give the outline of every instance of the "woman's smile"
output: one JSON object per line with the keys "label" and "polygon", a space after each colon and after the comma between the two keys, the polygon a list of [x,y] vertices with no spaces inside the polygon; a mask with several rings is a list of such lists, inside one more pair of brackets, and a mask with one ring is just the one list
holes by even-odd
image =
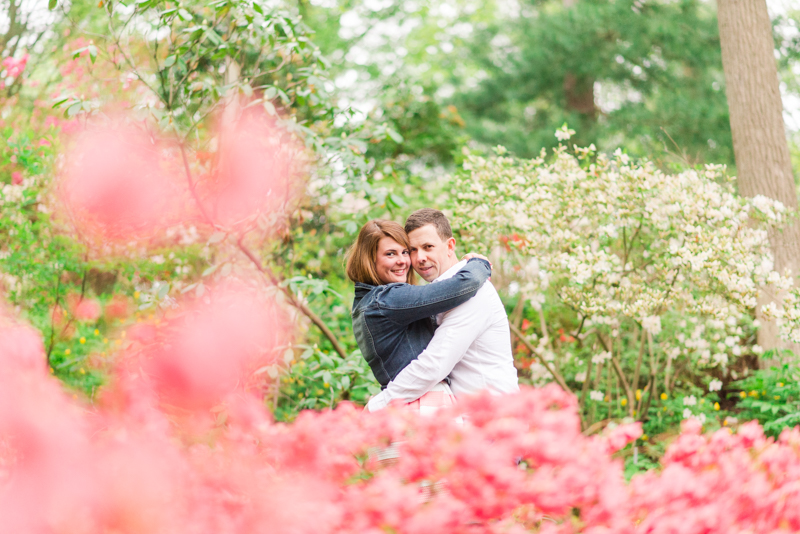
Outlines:
{"label": "woman's smile", "polygon": [[407,282],[409,269],[411,265],[410,255],[408,249],[390,237],[386,236],[379,241],[375,265],[378,277],[384,284],[393,283],[403,283]]}

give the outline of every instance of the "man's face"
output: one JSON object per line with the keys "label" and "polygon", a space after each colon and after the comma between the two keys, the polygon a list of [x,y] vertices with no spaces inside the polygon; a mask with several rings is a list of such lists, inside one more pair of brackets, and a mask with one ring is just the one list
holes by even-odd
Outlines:
{"label": "man's face", "polygon": [[414,270],[424,279],[429,282],[433,281],[455,264],[455,239],[451,237],[443,242],[433,225],[428,224],[410,232],[408,236],[411,248],[411,259]]}

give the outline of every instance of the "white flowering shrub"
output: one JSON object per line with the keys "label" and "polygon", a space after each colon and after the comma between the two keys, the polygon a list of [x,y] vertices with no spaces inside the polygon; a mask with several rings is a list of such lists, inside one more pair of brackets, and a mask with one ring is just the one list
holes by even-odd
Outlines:
{"label": "white flowering shrub", "polygon": [[[501,255],[500,269],[509,274],[540,317],[524,330],[528,347],[533,349],[532,377],[552,374],[559,382],[581,390],[583,403],[603,402],[628,415],[640,415],[652,399],[671,392],[677,380],[706,390],[710,381],[728,378],[738,357],[753,353],[754,311],[759,287],[768,286],[782,292],[792,287],[791,279],[774,271],[767,232],[780,226],[788,216],[783,204],[761,196],[748,200],[737,195],[723,166],[708,165],[701,169],[666,175],[649,161],[633,161],[618,149],[610,158],[591,147],[569,149],[562,144],[549,156],[543,151],[538,159],[525,160],[508,157],[501,146],[491,158],[467,154],[462,172],[455,181],[456,217],[466,249],[483,249]],[[791,319],[800,339],[800,314],[792,307],[771,311]],[[557,133],[563,142],[573,133],[565,128]]]}

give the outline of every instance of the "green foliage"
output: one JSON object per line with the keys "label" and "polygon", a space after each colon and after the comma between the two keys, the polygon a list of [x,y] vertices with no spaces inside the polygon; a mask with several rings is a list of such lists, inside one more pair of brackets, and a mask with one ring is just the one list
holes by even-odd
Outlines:
{"label": "green foliage", "polygon": [[352,351],[346,360],[320,350],[316,345],[297,345],[287,350],[285,357],[288,368],[281,376],[275,415],[278,420],[292,420],[301,409],[313,409],[332,408],[340,401],[347,400],[366,405],[369,396],[375,394],[380,389],[359,350]]}
{"label": "green foliage", "polygon": [[741,389],[738,396],[740,400],[737,404],[738,412],[737,416],[741,421],[752,420],[758,420],[767,434],[776,437],[786,428],[791,428],[800,424],[800,370],[794,365],[785,364],[779,368],[775,367],[765,370],[759,370],[747,378],[730,384],[730,390]]}

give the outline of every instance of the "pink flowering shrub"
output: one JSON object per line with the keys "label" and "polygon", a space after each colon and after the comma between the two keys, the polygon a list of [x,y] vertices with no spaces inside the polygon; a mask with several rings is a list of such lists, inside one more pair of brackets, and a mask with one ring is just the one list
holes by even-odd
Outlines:
{"label": "pink flowering shrub", "polygon": [[[119,357],[114,377],[94,405],[72,400],[45,368],[42,341],[33,329],[4,314],[0,331],[0,532],[174,532],[421,533],[425,532],[668,533],[790,532],[800,530],[800,431],[785,432],[777,442],[764,437],[756,423],[743,425],[735,435],[726,430],[703,436],[698,422],[690,422],[666,454],[662,471],[639,475],[626,485],[616,451],[641,434],[638,425],[620,426],[601,436],[581,435],[575,397],[553,385],[502,398],[488,395],[466,398],[453,410],[422,418],[400,408],[368,415],[348,402],[329,412],[303,412],[293,424],[275,424],[257,395],[247,391],[248,363],[264,363],[265,349],[280,340],[281,327],[267,303],[239,301],[235,291],[220,289],[205,307],[190,307],[173,322],[153,326]],[[370,452],[394,442],[401,452],[395,464],[383,465]],[[178,356],[182,350],[201,352],[195,369],[180,355],[168,364],[158,358]],[[258,319],[262,328],[249,331]]]}
{"label": "pink flowering shrub", "polygon": [[29,54],[26,53],[17,58],[13,57],[8,57],[3,60],[2,63],[8,77],[18,78],[24,71],[29,58]]}

